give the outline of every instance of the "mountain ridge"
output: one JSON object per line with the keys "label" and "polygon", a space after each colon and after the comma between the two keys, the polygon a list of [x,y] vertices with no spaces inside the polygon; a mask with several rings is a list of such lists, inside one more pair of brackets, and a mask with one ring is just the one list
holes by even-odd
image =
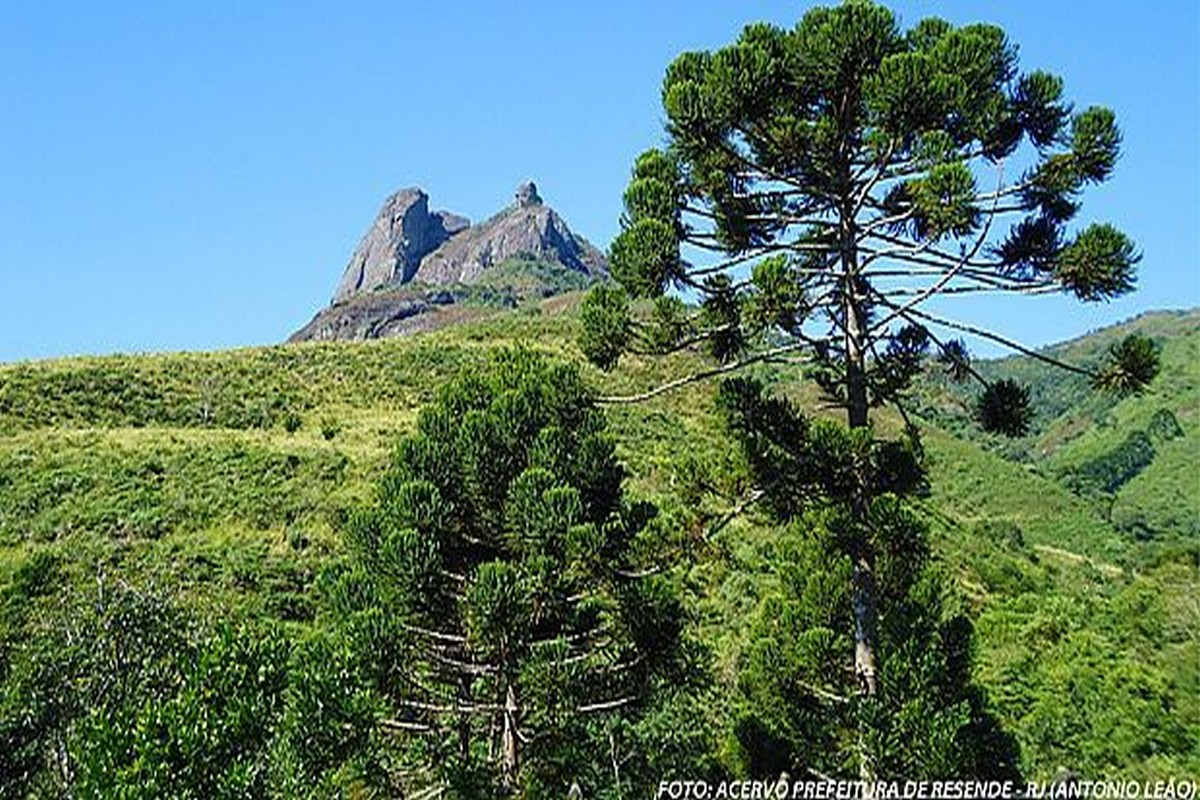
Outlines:
{"label": "mountain ridge", "polygon": [[[340,278],[331,303],[291,336],[288,341],[380,338],[433,329],[470,313],[445,316],[441,312],[465,300],[479,304],[489,299],[505,307],[531,296],[546,297],[607,276],[607,264],[601,251],[571,229],[564,219],[542,200],[532,180],[518,186],[513,203],[476,226],[453,212],[429,210],[429,197],[420,187],[403,188],[388,197],[354,250]],[[511,275],[509,284],[497,284],[496,270],[507,265],[510,274],[518,264],[529,264],[531,275]],[[493,298],[470,288],[486,282],[497,294]]]}

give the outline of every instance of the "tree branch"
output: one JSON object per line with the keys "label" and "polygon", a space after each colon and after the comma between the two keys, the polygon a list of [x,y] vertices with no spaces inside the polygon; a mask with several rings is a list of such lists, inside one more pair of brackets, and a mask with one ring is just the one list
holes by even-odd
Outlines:
{"label": "tree branch", "polygon": [[812,684],[802,681],[795,681],[801,688],[824,700],[841,704],[847,704],[853,702],[852,699],[835,693]]}
{"label": "tree branch", "polygon": [[641,570],[633,571],[621,569],[614,569],[613,574],[618,577],[625,579],[634,580],[652,576],[663,572],[662,567],[655,566],[646,568]]}
{"label": "tree branch", "polygon": [[[963,323],[943,318],[915,309],[908,309],[905,313],[905,317],[914,316],[932,323],[980,337],[997,343],[1042,362],[1070,372],[1094,378],[1095,373],[1085,368],[1067,363],[1041,353],[1017,342],[987,330]],[[895,304],[881,298],[882,302],[892,308],[898,308]]]}
{"label": "tree branch", "polygon": [[[988,386],[988,381],[979,373],[969,361],[964,361],[960,363],[968,373],[984,387]],[[943,352],[946,350],[946,344],[940,338],[926,327],[926,333]],[[917,325],[917,323],[909,316],[905,314],[905,318]]]}
{"label": "tree branch", "polygon": [[576,708],[576,712],[584,714],[616,709],[634,702],[635,697],[630,696],[614,700],[581,706]]}
{"label": "tree branch", "polygon": [[878,161],[878,168],[873,176],[865,185],[854,202],[853,211],[849,218],[855,219],[861,211],[871,192],[883,177],[899,142],[894,138],[889,141],[886,153]]}
{"label": "tree branch", "polygon": [[429,653],[430,657],[442,665],[463,673],[474,675],[495,674],[499,672],[499,668],[495,665],[461,661],[443,656],[436,653]]}
{"label": "tree branch", "polygon": [[400,626],[402,630],[424,636],[439,641],[456,644],[465,644],[466,640],[464,636],[439,632],[404,623],[401,623]]}
{"label": "tree branch", "polygon": [[391,731],[395,731],[425,733],[431,732],[435,729],[431,726],[419,723],[390,719],[379,719],[378,724],[382,727]]}
{"label": "tree branch", "polygon": [[704,537],[707,541],[718,533],[753,504],[759,501],[766,493],[760,489],[755,489],[746,497],[741,500],[731,509],[723,515],[705,531]]}
{"label": "tree branch", "polygon": [[[999,293],[1038,295],[1057,293],[1061,290],[1055,285],[1047,283],[1047,284],[1017,287],[983,286],[956,286],[943,288],[939,293],[943,295],[954,294]],[[903,297],[917,295],[922,291],[914,288],[897,288],[881,292],[882,296],[893,297]]]}
{"label": "tree branch", "polygon": [[689,375],[660,385],[650,390],[633,395],[617,396],[604,396],[596,398],[598,404],[628,404],[640,402],[650,399],[666,392],[680,388],[702,380],[736,371],[752,364],[762,362],[783,354],[800,350],[808,346],[808,342],[799,342],[770,349],[749,357],[713,368],[696,372]]}
{"label": "tree branch", "polygon": [[470,714],[503,712],[505,709],[503,705],[493,704],[466,704],[460,703],[453,705],[440,705],[418,701],[396,700],[397,705],[418,710],[442,714]]}
{"label": "tree branch", "polygon": [[[971,250],[962,256],[956,265],[951,268],[937,281],[917,294],[914,298],[907,302],[902,309],[898,309],[868,329],[868,336],[877,331],[882,330],[895,319],[906,311],[919,305],[945,287],[968,262],[975,257],[985,241],[990,228],[993,217],[988,216]],[[1003,161],[998,168],[998,183],[1003,184]]]}
{"label": "tree branch", "polygon": [[[916,247],[918,243],[911,240],[876,231],[872,231],[866,238],[879,240],[890,245],[899,245],[903,249]],[[956,255],[931,246],[922,251],[927,254],[949,263],[945,266],[957,264],[961,259],[961,254]],[[991,269],[1003,266],[1001,261],[981,261],[969,260],[966,266],[987,269]]]}

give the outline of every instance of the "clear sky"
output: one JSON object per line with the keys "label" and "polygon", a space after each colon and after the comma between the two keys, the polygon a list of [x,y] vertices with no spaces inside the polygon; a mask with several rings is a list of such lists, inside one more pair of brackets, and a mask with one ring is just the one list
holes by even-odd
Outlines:
{"label": "clear sky", "polygon": [[[422,185],[435,205],[481,220],[508,203],[516,184],[529,177],[578,232],[605,247],[617,230],[621,195],[635,154],[662,141],[659,87],[664,68],[679,51],[725,45],[748,22],[763,19],[791,27],[808,5],[796,2],[611,0],[604,2],[390,2],[1,0],[0,25],[0,361],[83,353],[221,348],[279,342],[327,302],[350,252],[386,195],[403,185]],[[1145,254],[1138,293],[1109,305],[1085,306],[1057,298],[964,306],[960,315],[1040,345],[1149,309],[1200,305],[1200,24],[1195,0],[1168,2],[920,2],[892,2],[906,26],[927,15],[1000,24],[1021,48],[1021,67],[1059,72],[1076,104],[1113,106],[1125,135],[1124,155],[1113,180],[1087,195],[1081,220],[1109,219],[1134,237]]]}

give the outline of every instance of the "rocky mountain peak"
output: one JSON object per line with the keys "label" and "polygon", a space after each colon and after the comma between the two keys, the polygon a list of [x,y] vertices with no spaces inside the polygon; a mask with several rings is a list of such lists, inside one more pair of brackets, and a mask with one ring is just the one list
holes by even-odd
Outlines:
{"label": "rocky mountain peak", "polygon": [[512,259],[535,260],[547,262],[590,276],[607,273],[607,265],[601,252],[581,237],[573,233],[563,218],[542,200],[532,180],[518,187],[515,204],[484,222],[471,227],[452,237],[421,260],[413,279],[424,284],[442,285],[477,282],[492,267]]}
{"label": "rocky mountain peak", "polygon": [[418,187],[401,188],[386,199],[345,266],[330,306],[294,335],[292,339],[369,338],[430,328],[429,316],[471,294],[477,285],[486,285],[493,296],[546,296],[607,275],[607,264],[601,251],[573,232],[561,216],[544,202],[532,180],[517,187],[514,203],[482,223],[472,226],[466,218],[446,211],[430,211],[428,195]]}
{"label": "rocky mountain peak", "polygon": [[422,258],[453,236],[470,226],[466,218],[447,212],[429,212],[427,195],[421,188],[409,187],[398,191],[388,197],[351,256],[334,295],[333,302],[337,303],[357,293],[370,292],[383,286],[410,281]]}
{"label": "rocky mountain peak", "polygon": [[516,192],[516,204],[518,208],[525,208],[542,205],[543,201],[537,191],[536,184],[532,181],[527,181],[519,186]]}

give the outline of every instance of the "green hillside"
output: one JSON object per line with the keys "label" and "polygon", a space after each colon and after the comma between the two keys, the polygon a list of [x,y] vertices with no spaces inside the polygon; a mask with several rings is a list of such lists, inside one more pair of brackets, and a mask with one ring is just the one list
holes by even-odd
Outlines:
{"label": "green hillside", "polygon": [[1023,355],[980,364],[981,372],[989,378],[1013,378],[1030,388],[1036,414],[1030,435],[1016,441],[984,436],[970,422],[971,398],[943,380],[933,381],[921,395],[927,418],[973,442],[1025,464],[1087,499],[1123,536],[1149,540],[1194,540],[1200,533],[1200,480],[1195,471],[1195,438],[1200,429],[1200,311],[1155,312],[1047,349],[1045,354],[1065,362],[1091,368],[1100,363],[1108,347],[1132,332],[1149,337],[1160,347],[1161,374],[1147,391],[1124,399],[1092,391],[1085,376],[1064,372]]}
{"label": "green hillside", "polygon": [[[65,359],[0,367],[0,680],[0,736],[28,711],[16,668],[31,631],[53,624],[55,610],[87,600],[98,584],[123,583],[170,599],[211,629],[223,622],[276,621],[288,637],[304,640],[322,625],[318,607],[322,570],[342,555],[346,521],[369,495],[400,435],[413,429],[417,412],[452,375],[480,366],[497,345],[520,342],[559,358],[583,362],[575,344],[577,298],[566,296],[413,338],[355,343],[308,343],[209,353]],[[955,601],[967,607],[978,631],[975,670],[997,715],[1021,747],[1023,767],[1030,777],[1048,777],[1064,765],[1082,774],[1156,778],[1200,771],[1200,547],[1200,385],[1200,312],[1154,314],[1051,349],[1061,359],[1088,364],[1129,327],[1149,333],[1162,345],[1163,373],[1147,393],[1112,403],[1027,357],[983,364],[986,374],[1015,376],[1031,385],[1041,415],[1027,440],[1003,443],[977,432],[969,420],[970,399],[932,377],[919,396],[932,490],[922,509],[934,529],[937,557],[956,579]],[[789,582],[786,538],[753,509],[724,525],[725,514],[744,498],[746,477],[715,411],[712,385],[701,383],[637,404],[608,406],[607,412],[634,494],[656,500],[679,534],[669,571],[684,592],[693,631],[708,647],[719,688],[712,715],[730,725],[755,620]],[[586,378],[605,396],[646,389],[699,366],[696,356],[627,360],[611,375],[583,366]],[[815,398],[793,367],[769,367],[759,373],[798,398]],[[1129,437],[1151,444],[1130,456]]]}

